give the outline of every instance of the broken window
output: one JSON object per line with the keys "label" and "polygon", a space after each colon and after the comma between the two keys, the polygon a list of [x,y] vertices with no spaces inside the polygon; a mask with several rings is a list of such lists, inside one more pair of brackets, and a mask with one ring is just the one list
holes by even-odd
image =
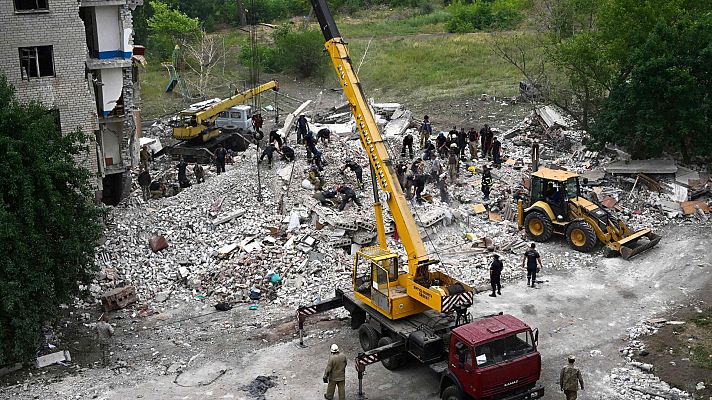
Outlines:
{"label": "broken window", "polygon": [[38,46],[36,47],[25,47],[19,48],[19,53],[21,68],[22,79],[27,80],[34,78],[46,77],[55,75],[53,61],[53,50],[52,46]]}
{"label": "broken window", "polygon": [[44,10],[48,10],[48,0],[15,0],[15,11],[23,11]]}

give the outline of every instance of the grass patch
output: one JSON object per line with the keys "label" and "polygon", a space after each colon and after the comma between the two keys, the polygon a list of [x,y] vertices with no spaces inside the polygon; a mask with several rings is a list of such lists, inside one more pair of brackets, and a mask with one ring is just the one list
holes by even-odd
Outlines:
{"label": "grass patch", "polygon": [[418,34],[427,33],[442,33],[446,32],[446,25],[451,16],[449,12],[443,9],[440,9],[428,14],[406,13],[389,13],[377,19],[362,19],[357,20],[346,18],[338,22],[340,31],[344,37],[348,39],[369,38],[371,37],[384,39],[393,36]]}
{"label": "grass patch", "polygon": [[712,306],[692,318],[691,321],[692,322],[699,327],[712,326]]}

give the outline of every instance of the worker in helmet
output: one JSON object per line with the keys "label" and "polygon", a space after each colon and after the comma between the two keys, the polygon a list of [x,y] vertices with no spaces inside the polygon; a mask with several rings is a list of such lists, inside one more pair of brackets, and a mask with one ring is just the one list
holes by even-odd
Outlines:
{"label": "worker in helmet", "polygon": [[354,160],[350,158],[346,158],[344,161],[344,165],[340,168],[340,173],[343,174],[347,168],[351,170],[355,174],[358,183],[359,189],[363,190],[364,186],[363,179],[363,170],[361,166],[354,162]]}
{"label": "worker in helmet", "polygon": [[347,364],[347,360],[346,356],[340,353],[338,345],[332,343],[331,348],[331,353],[323,377],[323,382],[328,384],[326,394],[323,396],[328,400],[333,400],[336,387],[338,387],[339,400],[345,400],[345,372]]}
{"label": "worker in helmet", "polygon": [[337,192],[341,194],[341,201],[339,207],[339,211],[343,211],[348,203],[352,201],[359,207],[361,207],[361,203],[355,193],[353,189],[347,186],[343,185],[339,185],[336,189]]}

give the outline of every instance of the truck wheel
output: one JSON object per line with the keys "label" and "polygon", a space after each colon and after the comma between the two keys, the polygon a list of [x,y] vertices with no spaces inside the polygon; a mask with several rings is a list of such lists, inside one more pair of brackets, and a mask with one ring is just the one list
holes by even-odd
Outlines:
{"label": "truck wheel", "polygon": [[582,221],[577,221],[569,224],[566,230],[566,239],[572,249],[582,252],[589,252],[593,249],[597,242],[597,238],[595,232],[588,222]]}
{"label": "truck wheel", "polygon": [[379,338],[378,332],[372,327],[366,323],[363,323],[359,328],[358,334],[360,343],[363,350],[368,351],[377,347]]}
{"label": "truck wheel", "polygon": [[230,124],[226,125],[221,128],[221,132],[226,133],[234,133],[238,131],[239,129],[240,128],[236,125],[235,125]]}
{"label": "truck wheel", "polygon": [[447,387],[443,392],[442,395],[442,400],[462,400],[464,399],[459,390],[455,385]]}
{"label": "truck wheel", "polygon": [[360,326],[365,322],[366,316],[365,312],[362,311],[357,309],[358,310],[355,310],[350,313],[351,319],[351,329],[356,330],[354,329],[359,329]]}
{"label": "truck wheel", "polygon": [[533,211],[526,216],[524,220],[524,224],[527,235],[534,241],[539,242],[544,242],[549,240],[553,233],[553,224],[547,215],[538,211]]}
{"label": "truck wheel", "polygon": [[[396,370],[401,364],[403,360],[403,356],[404,355],[400,354],[381,360],[382,364],[386,369],[391,370]],[[387,336],[383,336],[378,342],[378,347],[386,346],[394,342],[392,338]]]}

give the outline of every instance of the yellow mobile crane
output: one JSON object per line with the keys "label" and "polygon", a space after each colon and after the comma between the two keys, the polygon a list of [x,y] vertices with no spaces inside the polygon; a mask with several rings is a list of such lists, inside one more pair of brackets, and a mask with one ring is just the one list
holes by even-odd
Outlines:
{"label": "yellow mobile crane", "polygon": [[[368,156],[373,180],[374,204],[379,245],[360,249],[355,257],[352,280],[355,297],[390,319],[398,319],[430,310],[445,313],[459,310],[463,313],[472,304],[473,292],[471,287],[444,273],[430,271],[430,266],[439,262],[427,254],[411,210],[396,178],[393,164],[355,72],[345,43],[324,0],[312,0],[312,4],[326,41],[325,45],[353,114],[360,137],[361,145]],[[408,273],[400,273],[398,267],[398,254],[387,246],[382,212],[383,207],[378,194],[379,186],[389,208],[407,255]]]}
{"label": "yellow mobile crane", "polygon": [[[274,80],[236,94],[224,100],[214,99],[194,104],[179,113],[178,117],[173,126],[172,137],[180,141],[177,145],[168,148],[167,151],[171,154],[178,157],[185,157],[191,161],[204,161],[211,158],[213,152],[221,143],[227,148],[239,151],[245,150],[248,144],[246,140],[253,133],[251,107],[247,106],[236,106],[268,90],[279,91],[279,82]],[[226,124],[220,124],[221,120],[225,120]]]}

